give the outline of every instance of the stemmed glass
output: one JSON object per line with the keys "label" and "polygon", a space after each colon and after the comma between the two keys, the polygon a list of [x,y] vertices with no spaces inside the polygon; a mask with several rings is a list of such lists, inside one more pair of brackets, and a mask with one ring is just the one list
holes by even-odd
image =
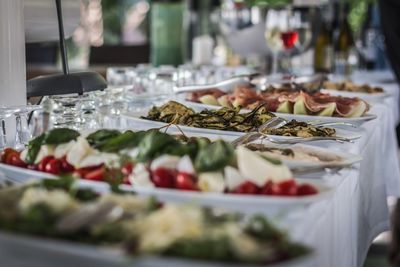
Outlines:
{"label": "stemmed glass", "polygon": [[[298,40],[298,33],[292,26],[293,14],[291,8],[275,10],[272,9],[268,11],[266,19],[266,29],[265,36],[268,46],[271,50],[272,56],[272,74],[277,74],[278,70],[278,60],[280,52],[284,52],[286,56],[289,56],[291,51],[294,47]],[[290,59],[287,66],[288,70],[290,67]]]}

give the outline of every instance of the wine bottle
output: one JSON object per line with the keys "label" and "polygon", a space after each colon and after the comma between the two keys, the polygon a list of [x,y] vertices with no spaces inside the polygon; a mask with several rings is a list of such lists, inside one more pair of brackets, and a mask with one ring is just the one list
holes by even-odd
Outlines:
{"label": "wine bottle", "polygon": [[339,74],[348,75],[351,73],[351,69],[354,62],[351,62],[354,51],[354,43],[352,34],[350,26],[347,19],[347,15],[349,14],[349,3],[342,3],[340,11],[339,30],[337,38],[335,44],[335,72]]}
{"label": "wine bottle", "polygon": [[314,71],[319,72],[328,73],[332,71],[333,67],[333,50],[334,52],[333,46],[332,33],[329,21],[325,19],[322,23],[321,28],[316,40],[314,52]]}
{"label": "wine bottle", "polygon": [[359,46],[362,54],[361,61],[363,67],[369,70],[375,68],[377,58],[376,43],[376,39],[378,38],[379,32],[378,26],[376,25],[373,14],[374,5],[370,3],[368,7],[366,16],[361,28],[360,40],[360,44]]}

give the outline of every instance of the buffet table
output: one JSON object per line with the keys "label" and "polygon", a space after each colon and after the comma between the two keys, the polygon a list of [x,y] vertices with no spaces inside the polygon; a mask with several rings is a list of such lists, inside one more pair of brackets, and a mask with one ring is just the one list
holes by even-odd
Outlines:
{"label": "buffet table", "polygon": [[[297,218],[293,218],[294,222],[292,232],[295,237],[312,246],[315,250],[314,266],[362,266],[371,243],[377,235],[389,229],[390,223],[387,202],[387,196],[400,196],[400,172],[398,156],[398,148],[395,130],[398,120],[398,84],[379,84],[392,95],[382,103],[374,104],[370,112],[378,116],[376,120],[365,123],[361,129],[362,137],[353,144],[331,144],[331,149],[339,149],[360,155],[364,158],[361,163],[349,170],[343,170],[339,173],[326,175],[325,180],[336,188],[334,195],[329,199],[314,205],[299,213]],[[388,73],[373,73],[373,75],[367,74],[359,74],[355,80],[361,82],[379,83]]]}

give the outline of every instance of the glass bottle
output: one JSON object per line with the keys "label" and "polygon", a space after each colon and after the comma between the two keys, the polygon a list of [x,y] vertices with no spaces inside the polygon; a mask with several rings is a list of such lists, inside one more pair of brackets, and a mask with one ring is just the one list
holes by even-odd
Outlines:
{"label": "glass bottle", "polygon": [[167,65],[172,65],[177,66],[184,63],[186,59],[187,49],[188,21],[188,6],[186,0],[153,0],[151,7],[151,24],[150,28],[151,44],[151,61],[154,66]]}

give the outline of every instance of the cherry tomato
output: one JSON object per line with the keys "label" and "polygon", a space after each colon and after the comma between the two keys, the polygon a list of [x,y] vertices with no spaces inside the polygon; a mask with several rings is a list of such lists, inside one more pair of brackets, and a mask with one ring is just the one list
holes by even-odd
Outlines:
{"label": "cherry tomato", "polygon": [[318,191],[313,185],[309,184],[303,184],[299,186],[298,185],[297,194],[300,196],[313,195],[318,193]]}
{"label": "cherry tomato", "polygon": [[128,162],[126,163],[122,166],[121,172],[126,176],[129,176],[132,172],[134,166],[132,162]]}
{"label": "cherry tomato", "polygon": [[50,161],[54,159],[54,156],[47,156],[45,157],[39,162],[38,166],[38,170],[42,172],[46,172],[46,166]]}
{"label": "cherry tomato", "polygon": [[274,196],[280,195],[282,194],[281,189],[278,185],[278,184],[271,182],[273,181],[268,181],[263,187],[261,190],[261,193],[265,195],[276,195]]}
{"label": "cherry tomato", "polygon": [[60,160],[61,162],[61,172],[64,173],[70,173],[74,171],[75,170],[74,166],[71,165],[66,159],[66,157],[64,157]]}
{"label": "cherry tomato", "polygon": [[17,151],[17,153],[14,153],[10,154],[9,159],[10,165],[24,168],[28,165],[25,162],[20,159],[20,155]]}
{"label": "cherry tomato", "polygon": [[151,174],[153,183],[154,183],[156,187],[167,188],[172,188],[174,187],[176,172],[172,170],[164,168],[159,168],[151,172]]}
{"label": "cherry tomato", "polygon": [[45,172],[53,174],[57,174],[56,175],[61,173],[61,161],[53,158],[46,164],[45,168]]}
{"label": "cherry tomato", "polygon": [[1,154],[1,162],[8,164],[11,164],[10,160],[12,155],[19,154],[17,151],[11,148],[7,148],[3,150]]}
{"label": "cherry tomato", "polygon": [[280,195],[285,196],[296,196],[297,194],[297,185],[294,179],[290,179],[292,180],[288,180],[278,183],[278,187],[279,186],[281,191]]}
{"label": "cherry tomato", "polygon": [[182,190],[196,191],[198,190],[196,185],[194,181],[195,181],[195,177],[194,179],[193,175],[186,173],[178,173],[175,180],[175,188]]}
{"label": "cherry tomato", "polygon": [[104,166],[102,166],[98,168],[87,173],[83,178],[88,180],[99,181],[103,181],[105,177],[105,171],[106,171]]}
{"label": "cherry tomato", "polygon": [[260,192],[260,188],[256,185],[253,183],[249,181],[246,181],[234,189],[232,193],[241,194],[259,194]]}

